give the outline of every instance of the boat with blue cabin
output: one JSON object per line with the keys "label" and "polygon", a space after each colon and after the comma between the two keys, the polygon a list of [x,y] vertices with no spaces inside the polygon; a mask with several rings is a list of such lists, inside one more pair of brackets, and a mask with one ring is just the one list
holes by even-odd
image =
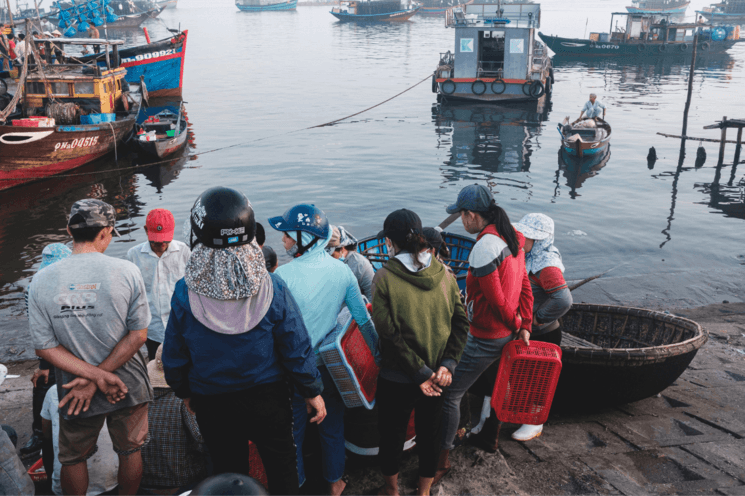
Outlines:
{"label": "boat with blue cabin", "polygon": [[690,4],[690,0],[632,0],[632,6],[627,6],[626,9],[629,13],[652,14],[668,13],[669,14],[684,14]]}
{"label": "boat with blue cabin", "polygon": [[550,94],[553,83],[553,71],[550,57],[544,44],[535,37],[540,26],[541,4],[526,2],[498,1],[494,3],[480,0],[476,2],[448,10],[446,17],[446,26],[454,28],[455,34],[454,53],[448,52],[440,55],[440,61],[432,79],[432,91],[438,94],[438,99],[496,102],[509,102],[541,99]]}
{"label": "boat with blue cabin", "polygon": [[[556,55],[583,56],[618,56],[673,57],[692,53],[694,36],[698,34],[697,54],[702,55],[709,53],[723,53],[740,41],[739,27],[731,26],[714,26],[709,23],[675,23],[670,21],[671,14],[635,14],[618,12],[611,15],[610,33],[590,33],[590,38],[567,38],[539,33],[540,37]],[[625,18],[626,22],[620,25],[617,17]]]}
{"label": "boat with blue cabin", "polygon": [[429,17],[434,17],[445,16],[448,9],[455,7],[459,7],[468,2],[461,2],[457,0],[420,0],[421,7],[417,14],[417,15]]}
{"label": "boat with blue cabin", "polygon": [[291,10],[296,10],[297,4],[297,0],[236,0],[235,3],[239,10],[250,12],[272,11]]}
{"label": "boat with blue cabin", "polygon": [[334,7],[330,12],[334,17],[343,22],[402,22],[407,21],[420,10],[422,5],[411,3],[407,0],[375,0],[361,1],[351,0],[349,1],[341,1],[339,7]]}
{"label": "boat with blue cabin", "polygon": [[745,0],[724,0],[721,2],[704,8],[697,13],[705,18],[709,21],[715,24],[726,23],[739,25],[745,23]]}

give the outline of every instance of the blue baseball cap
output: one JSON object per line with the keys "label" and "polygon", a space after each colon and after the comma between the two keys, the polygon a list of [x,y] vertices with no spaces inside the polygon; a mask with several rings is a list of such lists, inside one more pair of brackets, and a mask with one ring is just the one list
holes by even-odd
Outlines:
{"label": "blue baseball cap", "polygon": [[446,208],[446,212],[450,214],[456,213],[462,210],[467,210],[477,212],[486,212],[493,201],[493,195],[487,187],[482,185],[474,184],[465,187],[461,190],[455,203]]}

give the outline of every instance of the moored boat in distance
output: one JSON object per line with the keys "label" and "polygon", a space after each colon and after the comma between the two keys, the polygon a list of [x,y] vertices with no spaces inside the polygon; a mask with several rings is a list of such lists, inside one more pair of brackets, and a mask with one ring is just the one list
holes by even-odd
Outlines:
{"label": "moored boat in distance", "polygon": [[291,10],[295,10],[297,6],[297,0],[236,0],[235,5],[242,11],[253,12],[270,11]]}
{"label": "moored boat in distance", "polygon": [[566,117],[558,127],[562,142],[563,150],[572,156],[580,158],[604,153],[607,148],[610,141],[611,133],[611,127],[607,122],[598,117],[579,120],[570,123],[569,117]]}
{"label": "moored boat in distance", "polygon": [[737,24],[737,25],[745,23],[745,0],[724,0],[721,2],[704,8],[697,13],[705,18],[709,21],[715,24],[726,23]]}
{"label": "moored boat in distance", "polygon": [[[739,27],[725,27],[702,23],[670,23],[670,14],[647,14],[613,13],[611,17],[611,33],[590,33],[589,39],[567,38],[539,33],[537,34],[556,55],[587,56],[641,56],[670,57],[692,53],[694,36],[698,34],[697,54],[702,55],[709,53],[723,53],[740,41]],[[627,22],[622,26],[613,23],[616,16],[625,17]]]}
{"label": "moored boat in distance", "polygon": [[156,2],[158,6],[166,7],[164,8],[166,9],[173,9],[177,7],[177,4],[178,0],[162,0]]}
{"label": "moored boat in distance", "polygon": [[507,2],[491,3],[477,0],[477,2],[448,10],[446,17],[446,26],[455,28],[455,52],[441,54],[439,63],[432,80],[432,90],[441,98],[496,102],[531,100],[541,99],[551,92],[553,81],[553,73],[551,60],[544,44],[534,37],[540,25],[540,4],[526,2],[518,3]]}
{"label": "moored boat in distance", "polygon": [[447,10],[454,7],[460,7],[465,4],[470,2],[461,2],[457,0],[419,0],[421,7],[417,13],[417,15],[431,17],[437,17],[446,15]]}
{"label": "moored boat in distance", "polygon": [[632,6],[627,6],[626,9],[629,13],[656,14],[664,13],[673,14],[684,14],[690,4],[690,0],[632,0]]}
{"label": "moored boat in distance", "polygon": [[141,151],[154,157],[163,158],[170,156],[182,148],[186,142],[187,136],[187,121],[182,107],[165,106],[161,107],[151,107],[139,114],[136,126],[136,135],[134,141],[135,146]]}
{"label": "moored boat in distance", "polygon": [[[21,110],[14,109],[0,128],[0,190],[65,172],[90,162],[114,150],[118,143],[131,133],[140,107],[140,101],[130,105],[123,82],[127,70],[122,67],[92,67],[83,65],[51,64],[51,53],[43,73],[34,70],[28,74],[25,81],[19,81],[19,87],[24,90]],[[114,55],[122,41],[108,41],[100,39],[49,39],[48,42],[84,45],[114,45]]]}
{"label": "moored boat in distance", "polygon": [[401,0],[372,0],[364,1],[350,0],[340,2],[340,6],[332,9],[330,13],[339,20],[345,22],[402,22],[408,20],[422,8],[420,4],[403,5]]}

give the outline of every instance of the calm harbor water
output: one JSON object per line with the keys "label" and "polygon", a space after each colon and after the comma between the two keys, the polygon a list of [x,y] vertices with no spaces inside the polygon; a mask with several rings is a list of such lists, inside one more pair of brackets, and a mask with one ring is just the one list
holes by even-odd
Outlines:
{"label": "calm harbor water", "polygon": [[[184,94],[192,135],[190,154],[240,144],[201,156],[142,169],[125,170],[143,161],[121,149],[116,163],[112,156],[77,171],[85,174],[47,181],[0,193],[0,360],[30,358],[34,349],[28,339],[22,293],[39,264],[43,247],[50,242],[69,241],[64,228],[71,203],[84,197],[98,197],[118,207],[121,238],[112,243],[107,254],[122,257],[130,247],[145,240],[144,219],[150,208],[170,208],[180,227],[197,195],[209,186],[228,185],[246,192],[262,222],[298,202],[316,203],[334,224],[342,224],[359,238],[378,232],[387,213],[403,206],[418,212],[425,224],[436,225],[446,217],[444,208],[466,184],[487,182],[514,222],[528,212],[546,212],[556,220],[556,243],[564,256],[568,279],[582,279],[622,264],[614,275],[659,277],[694,270],[715,270],[719,277],[741,280],[745,261],[745,166],[732,167],[734,146],[729,144],[723,168],[716,170],[717,144],[704,143],[708,157],[702,168],[694,167],[698,142],[687,142],[685,158],[679,166],[680,141],[657,136],[657,132],[680,134],[689,67],[685,60],[554,60],[556,80],[552,99],[541,113],[536,108],[437,104],[428,79],[414,89],[377,108],[336,125],[302,130],[361,111],[402,91],[432,74],[440,53],[453,49],[453,30],[445,28],[442,20],[417,17],[401,25],[358,25],[338,23],[324,7],[301,7],[295,12],[240,13],[230,1],[180,0],[177,10],[167,10],[160,16],[168,26],[189,29]],[[689,120],[689,135],[716,138],[719,132],[701,129],[724,116],[743,118],[745,45],[724,55],[699,59]],[[566,116],[576,118],[591,91],[606,103],[613,132],[608,160],[582,167],[562,159],[556,125]],[[623,0],[581,0],[573,2],[543,1],[542,32],[580,38],[586,31],[607,31],[611,12],[624,10]],[[153,40],[168,36],[163,23],[153,20],[146,23]],[[140,30],[111,33],[133,43],[145,42]],[[659,159],[651,171],[646,158],[650,146],[655,146]],[[268,229],[268,244],[281,251],[280,235]],[[689,12],[710,2],[694,0]],[[450,230],[464,233],[458,222]]]}

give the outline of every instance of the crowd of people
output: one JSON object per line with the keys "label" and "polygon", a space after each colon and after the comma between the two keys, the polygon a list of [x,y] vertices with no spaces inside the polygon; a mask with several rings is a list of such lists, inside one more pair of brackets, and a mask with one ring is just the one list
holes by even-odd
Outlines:
{"label": "crowd of people", "polygon": [[[278,267],[276,252],[264,244],[267,236],[246,195],[228,187],[209,188],[198,197],[184,226],[184,243],[174,239],[175,219],[167,209],[150,210],[144,223],[148,241],[129,249],[124,260],[104,255],[117,231],[115,208],[97,199],[83,199],[72,205],[67,226],[73,249],[57,242],[44,248],[41,265],[27,291],[28,323],[40,365],[33,378],[33,436],[21,451],[28,455],[43,447],[43,460],[55,494],[101,494],[118,486],[119,494],[180,494],[214,474],[249,474],[250,442],[259,450],[271,494],[299,494],[307,479],[303,450],[308,424],[318,424],[321,470],[330,495],[342,494],[345,487],[344,401],[319,352],[319,344],[335,329],[338,314],[346,306],[364,334],[378,333],[379,349],[373,351],[380,368],[377,389],[380,470],[386,481],[379,494],[398,495],[398,478],[409,419],[414,410],[419,467],[418,494],[425,495],[448,472],[464,395],[481,381],[488,397],[503,347],[511,340],[561,342],[559,319],[572,304],[559,251],[553,245],[554,222],[545,214],[529,214],[514,225],[484,185],[465,186],[447,212],[460,215],[465,230],[477,238],[470,254],[465,296],[446,262],[450,253],[438,229],[424,228],[418,214],[403,208],[388,215],[378,236],[384,240],[389,261],[375,273],[369,259],[357,252],[357,240],[342,226],[331,226],[323,210],[303,203],[267,220],[267,226],[282,233],[282,244],[291,261]],[[475,441],[486,451],[496,452],[498,420],[493,410]],[[512,436],[525,442],[541,434],[542,426],[525,425]],[[13,486],[17,492],[29,492],[20,474]],[[0,467],[8,441],[0,433]]]}

